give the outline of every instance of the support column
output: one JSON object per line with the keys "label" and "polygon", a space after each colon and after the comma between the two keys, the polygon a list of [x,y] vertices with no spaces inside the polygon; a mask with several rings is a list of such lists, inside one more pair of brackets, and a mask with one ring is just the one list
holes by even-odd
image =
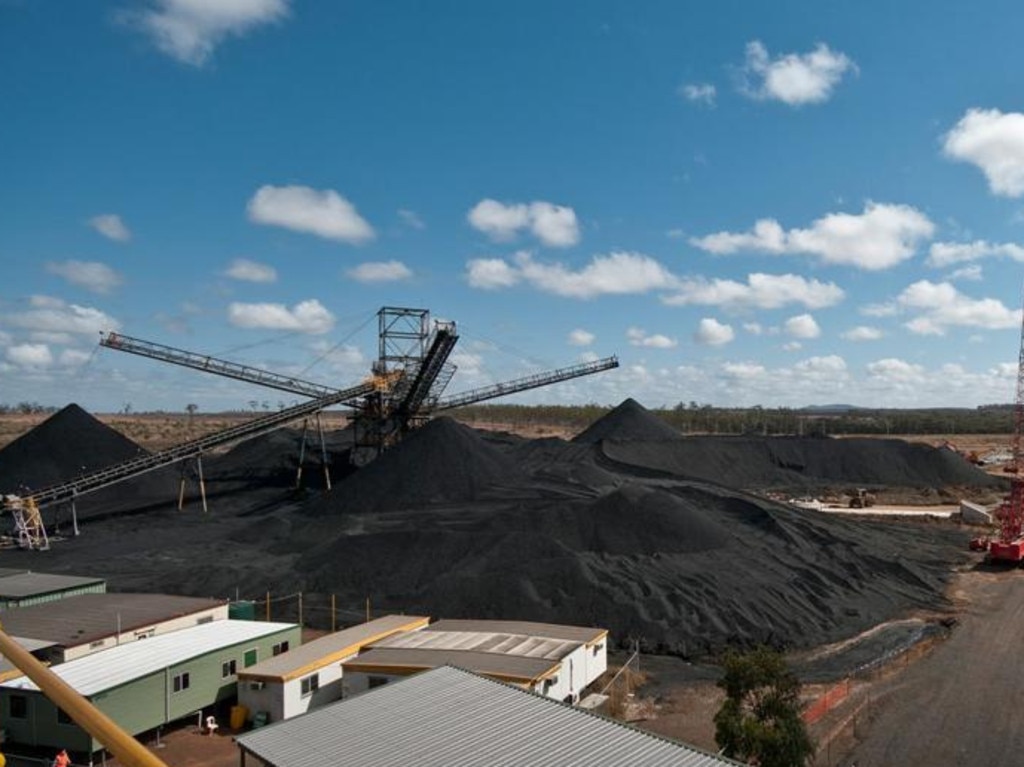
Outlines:
{"label": "support column", "polygon": [[306,438],[308,427],[308,418],[303,420],[303,426],[300,447],[300,451],[295,486],[296,489],[300,489],[301,485],[306,443]]}
{"label": "support column", "polygon": [[71,509],[73,529],[73,534],[75,537],[79,536],[79,530],[77,516],[76,499],[77,493],[73,492],[71,500]]}
{"label": "support column", "polygon": [[331,480],[324,434],[322,424],[321,413],[319,410],[316,415],[316,420],[320,443],[321,451],[321,462],[324,475],[325,486],[326,490],[331,490]]}
{"label": "support column", "polygon": [[208,512],[205,483],[203,469],[201,454],[197,455],[198,480],[202,504],[202,508],[204,513]]}

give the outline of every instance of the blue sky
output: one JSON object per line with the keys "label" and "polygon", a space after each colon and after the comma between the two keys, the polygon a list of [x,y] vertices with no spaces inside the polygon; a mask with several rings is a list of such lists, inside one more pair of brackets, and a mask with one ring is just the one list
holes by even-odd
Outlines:
{"label": "blue sky", "polygon": [[1024,248],[1024,51],[1018,40],[1024,9],[1019,3],[743,2],[314,2],[310,0],[146,0],[103,3],[0,0],[0,402],[79,403],[94,411],[241,407],[279,394],[95,347],[99,331],[112,330],[342,386],[361,380],[376,353],[374,314],[381,305],[418,306],[460,325],[452,392],[590,358],[618,353],[621,369],[518,397],[518,402],[613,403],[631,395],[650,407],[693,401],[718,405],[798,406],[828,403],[897,407],[968,406],[1013,400],[1019,346]]}

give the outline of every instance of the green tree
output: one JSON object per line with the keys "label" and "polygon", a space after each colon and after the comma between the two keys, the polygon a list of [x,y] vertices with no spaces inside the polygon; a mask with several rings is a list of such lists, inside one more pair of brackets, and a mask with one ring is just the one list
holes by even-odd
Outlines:
{"label": "green tree", "polygon": [[716,741],[726,756],[764,767],[798,767],[805,764],[814,749],[802,719],[799,697],[800,683],[779,652],[763,647],[746,654],[730,652],[724,660],[724,676],[717,684],[726,691],[726,699],[715,717]]}

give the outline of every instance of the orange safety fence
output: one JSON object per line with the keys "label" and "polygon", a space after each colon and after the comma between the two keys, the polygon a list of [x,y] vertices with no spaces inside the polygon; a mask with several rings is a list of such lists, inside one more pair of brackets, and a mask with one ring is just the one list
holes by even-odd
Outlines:
{"label": "orange safety fence", "polygon": [[805,709],[802,716],[805,724],[814,724],[848,697],[850,689],[850,680],[846,679],[830,688],[822,695]]}

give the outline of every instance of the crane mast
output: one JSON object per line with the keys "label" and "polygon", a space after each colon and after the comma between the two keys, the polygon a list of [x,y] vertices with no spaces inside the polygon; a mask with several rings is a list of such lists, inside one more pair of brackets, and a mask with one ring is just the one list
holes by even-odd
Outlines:
{"label": "crane mast", "polygon": [[993,562],[1019,564],[1024,560],[1024,537],[1022,537],[1022,525],[1024,525],[1024,477],[1020,476],[1024,461],[1022,454],[1022,434],[1024,434],[1024,314],[1022,314],[1021,343],[1019,351],[1014,410],[1014,426],[1011,445],[1012,449],[1011,463],[1007,470],[1011,473],[1011,487],[1008,495],[996,510],[995,515],[999,525],[999,538],[989,542],[988,559]]}

